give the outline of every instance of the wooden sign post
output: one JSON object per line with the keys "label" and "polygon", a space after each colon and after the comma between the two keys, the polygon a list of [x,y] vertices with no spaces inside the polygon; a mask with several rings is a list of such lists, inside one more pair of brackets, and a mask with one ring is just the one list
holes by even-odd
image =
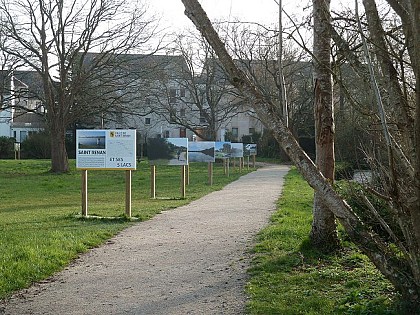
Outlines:
{"label": "wooden sign post", "polygon": [[223,158],[224,174],[225,176],[226,174],[229,178],[230,164],[230,160],[229,158],[225,158],[224,160]]}
{"label": "wooden sign post", "polygon": [[182,165],[181,168],[181,198],[186,198],[186,175],[187,167],[186,165]]}
{"label": "wooden sign post", "polygon": [[190,183],[190,169],[189,165],[185,165],[186,167],[186,185],[189,185]]}
{"label": "wooden sign post", "polygon": [[76,167],[82,171],[82,216],[88,217],[88,188],[87,170],[126,170],[126,197],[125,212],[128,217],[131,217],[131,171],[136,169],[136,130],[120,130],[82,129],[76,131]]}
{"label": "wooden sign post", "polygon": [[150,168],[151,172],[150,177],[150,182],[151,194],[151,198],[156,199],[156,165],[151,165]]}
{"label": "wooden sign post", "polygon": [[228,159],[230,158],[226,159],[226,173],[229,178],[230,174],[230,159]]}
{"label": "wooden sign post", "polygon": [[87,177],[87,170],[85,169],[83,170],[82,171],[82,215],[83,217],[87,217],[88,209],[88,200]]}
{"label": "wooden sign post", "polygon": [[131,202],[132,198],[131,194],[132,180],[132,171],[130,170],[126,170],[126,192],[125,209],[125,213],[127,217],[131,218]]}
{"label": "wooden sign post", "polygon": [[213,183],[213,164],[214,163],[210,162],[208,164],[208,183],[211,187]]}
{"label": "wooden sign post", "polygon": [[15,142],[14,145],[15,160],[20,160],[21,148],[21,144],[17,142]]}

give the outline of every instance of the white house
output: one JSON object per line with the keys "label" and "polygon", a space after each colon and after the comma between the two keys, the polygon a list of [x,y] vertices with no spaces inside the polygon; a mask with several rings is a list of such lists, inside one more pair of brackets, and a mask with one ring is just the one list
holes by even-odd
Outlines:
{"label": "white house", "polygon": [[[209,73],[202,72],[201,77],[193,77],[184,58],[179,55],[153,55],[126,54],[118,56],[108,65],[106,71],[93,76],[92,87],[87,87],[85,93],[90,94],[88,98],[83,96],[78,100],[86,102],[84,106],[92,106],[92,102],[97,102],[103,110],[95,111],[94,118],[86,116],[86,121],[79,121],[77,125],[92,128],[119,129],[137,129],[139,143],[146,143],[148,138],[163,137],[185,137],[191,140],[199,139],[211,128],[217,132],[212,134],[213,140],[224,141],[227,134],[234,141],[240,142],[243,135],[263,132],[263,126],[252,111],[234,90],[222,72],[210,70],[216,74],[216,81],[208,81]],[[4,76],[3,95],[3,108],[0,112],[0,135],[14,137],[17,142],[22,142],[32,133],[43,129],[45,125],[45,111],[40,100],[42,93],[41,82],[34,71],[15,71]],[[218,99],[217,109],[211,109],[210,99],[216,94]],[[94,62],[95,58],[104,56],[89,52],[87,62]],[[101,84],[111,90],[101,90]],[[107,67],[100,67],[101,71]]]}
{"label": "white house", "polygon": [[13,137],[16,142],[22,142],[32,133],[37,132],[44,129],[45,125],[44,115],[45,111],[41,100],[41,94],[40,81],[37,73],[32,71],[4,71],[0,74],[1,78],[1,92],[2,106],[0,112],[0,136]]}

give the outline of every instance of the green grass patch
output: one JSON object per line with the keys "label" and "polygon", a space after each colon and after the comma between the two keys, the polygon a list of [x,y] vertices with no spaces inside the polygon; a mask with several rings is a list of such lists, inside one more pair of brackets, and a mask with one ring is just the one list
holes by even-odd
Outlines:
{"label": "green grass patch", "polygon": [[[117,171],[88,171],[88,214],[103,217],[113,217],[117,219],[80,219],[81,207],[81,172],[75,169],[75,162],[71,161],[71,170],[68,174],[56,175],[49,173],[50,161],[42,160],[0,160],[0,299],[5,298],[15,291],[27,287],[32,283],[46,278],[67,265],[82,252],[99,245],[123,229],[135,223],[124,217],[125,209],[125,172]],[[208,186],[207,163],[191,163],[190,168],[190,180],[185,199],[180,198],[181,168],[172,166],[157,166],[156,199],[150,199],[150,167],[146,161],[142,161],[132,176],[132,216],[142,220],[148,219],[160,212],[186,204],[213,191],[218,190],[248,172],[245,168],[240,174],[238,169],[231,168],[229,177],[224,175],[222,165],[214,164],[214,185]]]}
{"label": "green grass patch", "polygon": [[255,248],[255,258],[249,271],[251,278],[247,286],[247,293],[251,296],[247,308],[248,314],[306,314],[399,314],[398,307],[398,298],[391,285],[370,262],[366,256],[359,252],[355,246],[346,240],[346,234],[340,229],[341,236],[344,240],[344,249],[339,252],[329,255],[319,252],[312,248],[308,238],[311,227],[312,217],[313,191],[298,173],[296,169],[292,169],[286,177],[284,189],[278,204],[278,211],[272,216],[272,223],[260,233],[258,243]]}

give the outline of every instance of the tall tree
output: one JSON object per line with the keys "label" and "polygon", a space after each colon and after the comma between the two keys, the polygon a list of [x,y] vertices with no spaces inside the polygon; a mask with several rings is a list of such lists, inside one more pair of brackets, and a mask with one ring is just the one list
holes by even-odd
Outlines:
{"label": "tall tree", "polygon": [[1,49],[9,54],[18,58],[27,66],[38,72],[42,79],[44,103],[47,111],[48,128],[51,134],[51,171],[56,172],[67,172],[69,168],[65,142],[66,129],[76,118],[73,114],[77,112],[75,99],[85,82],[86,72],[75,73],[73,69],[75,64],[84,62],[87,51],[92,50],[99,52],[104,56],[114,53],[120,53],[139,48],[148,40],[154,29],[150,28],[152,21],[145,18],[145,8],[140,6],[137,1],[119,0],[90,0],[86,1],[76,0],[67,1],[61,0],[0,0],[0,13],[2,26],[0,34],[8,39]]}
{"label": "tall tree", "polygon": [[[407,229],[411,231],[413,241],[408,249],[400,242],[384,237],[377,233],[357,215],[344,199],[335,191],[331,184],[323,175],[300,147],[290,131],[276,112],[275,106],[271,100],[265,98],[261,92],[235,64],[226,49],[225,45],[219,37],[203,9],[197,0],[182,0],[186,9],[185,13],[189,17],[213,48],[229,75],[231,82],[253,102],[252,106],[267,128],[273,131],[277,141],[288,154],[307,181],[321,197],[326,206],[331,210],[343,226],[350,237],[363,251],[377,267],[392,283],[411,307],[410,314],[419,313],[420,307],[420,293],[419,264],[420,253],[418,246],[420,240],[415,232],[418,228],[412,225],[417,219],[413,216],[418,214],[419,210],[417,197],[406,201],[408,203],[417,203],[416,213],[407,218]],[[413,30],[420,21],[420,17],[418,13],[408,25]],[[418,156],[413,159],[418,162]],[[420,106],[416,104],[416,111]]]}
{"label": "tall tree", "polygon": [[[313,0],[314,38],[313,43],[314,73],[314,103],[316,158],[316,164],[324,177],[332,182],[334,181],[335,156],[334,153],[334,125],[332,75],[331,68],[331,35],[330,26],[331,20],[329,0]],[[320,248],[329,249],[337,248],[339,244],[336,225],[335,216],[325,204],[322,197],[319,192],[315,192],[313,211],[313,219],[312,228],[310,236],[313,244]]]}
{"label": "tall tree", "polygon": [[[411,19],[412,23],[411,25],[414,36],[414,45],[413,50],[415,66],[414,65],[415,72],[414,72],[416,79],[416,99],[417,109],[415,118],[414,133],[414,140],[415,156],[416,158],[414,162],[415,168],[415,179],[414,183],[415,191],[415,196],[411,201],[412,205],[410,207],[413,219],[413,224],[417,238],[418,248],[420,248],[420,176],[420,102],[420,1],[411,0]],[[419,263],[420,263],[420,259],[418,258]]]}

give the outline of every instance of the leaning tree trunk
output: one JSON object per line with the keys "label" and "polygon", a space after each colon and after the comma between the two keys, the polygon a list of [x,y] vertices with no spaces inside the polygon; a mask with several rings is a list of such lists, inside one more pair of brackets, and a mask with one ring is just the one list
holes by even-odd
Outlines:
{"label": "leaning tree trunk", "polygon": [[225,45],[218,36],[206,14],[197,0],[181,0],[186,8],[185,13],[213,48],[226,71],[232,84],[246,97],[252,101],[252,106],[261,120],[268,129],[273,131],[276,139],[289,156],[298,169],[312,188],[319,193],[326,205],[339,220],[351,238],[376,266],[392,283],[403,295],[410,297],[410,302],[420,310],[420,283],[416,281],[405,257],[402,257],[393,251],[380,237],[369,230],[351,208],[335,191],[332,186],[302,149],[282,120],[277,114],[277,107],[262,94],[243,72],[235,64],[226,49]]}
{"label": "leaning tree trunk", "polygon": [[[334,124],[331,63],[330,53],[331,47],[330,14],[330,0],[313,0],[314,32],[313,50],[314,60],[314,110],[315,126],[316,164],[323,175],[332,182],[334,181],[334,169],[335,165],[334,144]],[[339,241],[335,216],[325,204],[319,192],[315,192],[313,210],[313,220],[310,238],[313,245],[324,250],[333,250],[339,247]]]}

